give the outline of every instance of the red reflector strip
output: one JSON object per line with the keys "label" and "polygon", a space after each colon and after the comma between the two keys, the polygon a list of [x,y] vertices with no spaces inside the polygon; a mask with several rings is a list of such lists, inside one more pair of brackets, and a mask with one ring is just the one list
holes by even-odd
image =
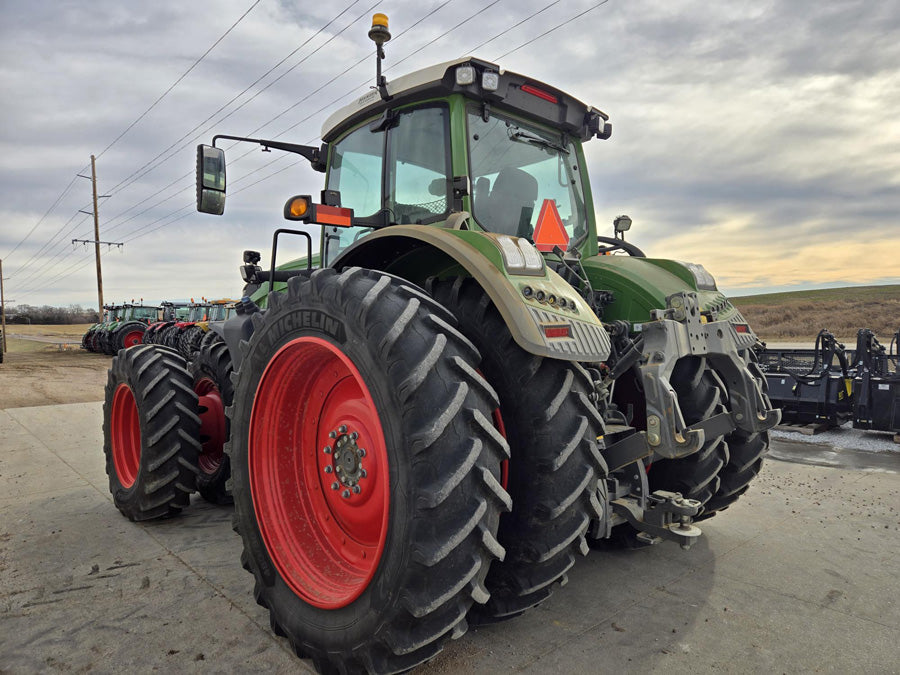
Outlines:
{"label": "red reflector strip", "polygon": [[324,205],[316,205],[316,216],[315,221],[320,224],[331,225],[341,227],[350,227],[351,225],[353,210],[348,208],[335,207]]}
{"label": "red reflector strip", "polygon": [[734,324],[734,327],[737,333],[750,333],[750,329],[748,325],[744,324]]}
{"label": "red reflector strip", "polygon": [[537,88],[531,85],[526,84],[521,86],[522,91],[530,94],[552,103],[558,103],[557,97],[550,93]]}
{"label": "red reflector strip", "polygon": [[543,325],[542,328],[544,333],[547,338],[570,338],[570,324],[554,324],[552,325]]}

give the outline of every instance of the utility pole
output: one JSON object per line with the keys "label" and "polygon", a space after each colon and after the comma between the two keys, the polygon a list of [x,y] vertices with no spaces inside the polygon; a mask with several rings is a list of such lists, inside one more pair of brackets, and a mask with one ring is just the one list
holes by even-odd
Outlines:
{"label": "utility pole", "polygon": [[5,299],[3,287],[2,260],[0,260],[0,327],[2,327],[2,344],[0,344],[0,355],[8,350],[6,344],[7,338],[6,332],[5,311]]}
{"label": "utility pole", "polygon": [[103,313],[103,291],[100,252],[99,217],[95,156],[91,155],[92,184],[93,200],[94,233],[95,235],[95,252],[97,277],[98,295],[98,314],[102,319]]}
{"label": "utility pole", "polygon": [[[100,251],[100,244],[105,243],[121,247],[122,243],[101,242],[99,234],[99,221],[98,198],[103,197],[107,197],[109,195],[101,195],[98,197],[97,191],[96,160],[94,155],[91,155],[91,174],[93,198],[94,238],[97,277],[98,295],[98,313],[102,320],[103,312],[103,290]],[[92,243],[84,240],[73,240],[73,244],[77,242],[86,243]],[[88,177],[78,173],[80,177],[86,178]]]}

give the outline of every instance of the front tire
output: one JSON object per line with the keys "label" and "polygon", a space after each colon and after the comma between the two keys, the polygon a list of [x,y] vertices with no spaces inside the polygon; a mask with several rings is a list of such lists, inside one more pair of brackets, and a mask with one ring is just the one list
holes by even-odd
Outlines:
{"label": "front tire", "polygon": [[142,345],[121,352],[112,360],[105,391],[104,414],[104,450],[110,489],[116,507],[131,520],[136,521],[167,517],[176,514],[189,503],[190,494],[195,490],[200,420],[197,414],[197,398],[191,386],[191,378],[180,355],[171,350],[156,346]]}
{"label": "front tire", "polygon": [[486,605],[473,607],[471,620],[478,623],[488,623],[516,616],[549,598],[556,582],[563,582],[578,556],[588,553],[586,534],[591,521],[601,518],[606,488],[606,466],[598,448],[597,437],[604,433],[603,421],[587,397],[592,388],[588,375],[577,363],[533,356],[517,345],[502,318],[482,288],[472,279],[458,278],[452,281],[432,282],[433,296],[457,315],[463,331],[482,353],[481,370],[499,395],[499,412],[510,447],[508,488],[513,502],[512,512],[502,515],[498,539],[508,552],[503,562],[494,562],[485,584],[492,596]]}
{"label": "front tire", "polygon": [[509,497],[499,484],[500,462],[508,457],[508,445],[490,422],[497,395],[476,371],[478,352],[453,326],[453,316],[414,285],[377,272],[355,268],[338,274],[332,269],[317,270],[309,279],[291,278],[286,293],[270,293],[268,312],[253,315],[254,329],[236,380],[228,453],[231,460],[236,527],[244,543],[242,561],[255,578],[255,599],[269,609],[272,628],[323,672],[397,672],[411,668],[439,653],[443,639],[466,632],[466,615],[472,603],[488,600],[483,582],[491,562],[505,554],[495,537],[501,510],[510,508]]}
{"label": "front tire", "polygon": [[[685,497],[699,501],[705,507],[698,520],[711,515],[706,506],[720,487],[719,473],[729,460],[729,446],[722,435],[704,438],[704,443],[698,451],[685,457],[674,459],[659,459],[653,462],[648,473],[648,480],[651,491],[664,490],[679,492]],[[670,381],[678,397],[678,401],[686,424],[690,426],[724,411],[726,396],[724,386],[704,357],[684,357],[676,363]]]}
{"label": "front tire", "polygon": [[[729,459],[719,474],[720,486],[708,503],[706,512],[710,515],[726,509],[748,490],[750,482],[757,476],[761,469],[769,447],[769,437],[766,431],[753,433],[737,429],[725,438],[729,447]],[[767,390],[767,380],[757,364],[755,355],[750,350],[747,355],[748,367],[765,394]]]}

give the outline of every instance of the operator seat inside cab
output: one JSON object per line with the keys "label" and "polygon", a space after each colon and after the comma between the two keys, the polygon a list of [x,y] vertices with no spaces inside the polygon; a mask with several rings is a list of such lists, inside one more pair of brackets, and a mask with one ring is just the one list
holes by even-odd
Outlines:
{"label": "operator seat inside cab", "polygon": [[499,172],[494,182],[487,202],[487,206],[481,214],[484,220],[482,225],[490,231],[530,238],[533,232],[530,223],[538,194],[538,181],[532,175],[518,168],[506,167]]}

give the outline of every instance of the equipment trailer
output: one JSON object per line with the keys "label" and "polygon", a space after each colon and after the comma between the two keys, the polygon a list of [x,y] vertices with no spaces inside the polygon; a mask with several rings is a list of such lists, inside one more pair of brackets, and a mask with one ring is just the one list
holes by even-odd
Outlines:
{"label": "equipment trailer", "polygon": [[[766,430],[777,422],[751,349],[757,337],[700,265],[648,258],[624,239],[629,219],[618,218],[615,238],[598,237],[582,144],[612,134],[607,116],[562,91],[474,57],[437,65],[388,82],[380,74],[387,18],[376,14],[369,36],[377,43],[377,88],[329,118],[319,147],[220,135],[198,149],[198,210],[221,215],[225,199],[225,153],[214,145],[222,137],[300,154],[327,177],[320,204],[303,195],[286,202],[286,219],[322,225],[318,256],[307,232],[280,230],[273,241],[272,266],[261,269],[260,254],[246,251],[242,275],[248,285],[234,315],[215,329],[224,340],[211,342],[234,371],[231,404],[212,414],[211,390],[196,387],[184,357],[174,350],[149,344],[121,352],[111,365],[104,409],[106,465],[115,504],[131,520],[170,516],[187,505],[210,438],[227,422],[223,448],[231,464],[236,527],[243,541],[242,563],[255,577],[255,595],[268,608],[273,629],[322,672],[399,672],[426,661],[469,625],[511,618],[547,599],[591,541],[635,531],[644,541],[670,539],[688,547],[701,532],[692,522],[729,507],[757,473],[768,445]],[[307,237],[308,256],[277,269],[278,236]]]}

